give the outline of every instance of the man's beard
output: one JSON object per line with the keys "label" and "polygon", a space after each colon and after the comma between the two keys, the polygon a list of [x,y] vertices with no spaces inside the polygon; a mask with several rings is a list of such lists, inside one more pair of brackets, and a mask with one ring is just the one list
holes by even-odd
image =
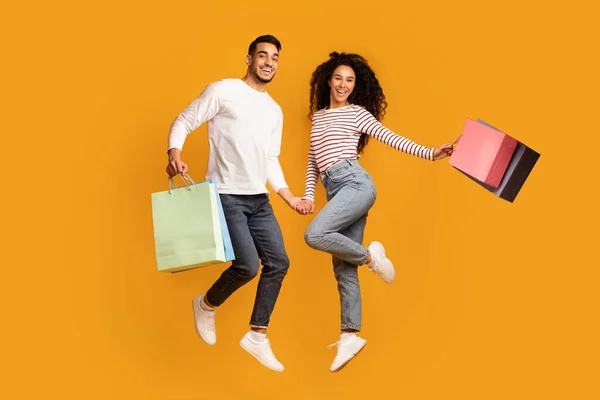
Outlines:
{"label": "man's beard", "polygon": [[253,70],[252,73],[253,75],[256,79],[257,80],[262,83],[270,83],[274,77],[275,75],[273,74],[271,78],[267,79],[261,77],[256,71],[257,70]]}

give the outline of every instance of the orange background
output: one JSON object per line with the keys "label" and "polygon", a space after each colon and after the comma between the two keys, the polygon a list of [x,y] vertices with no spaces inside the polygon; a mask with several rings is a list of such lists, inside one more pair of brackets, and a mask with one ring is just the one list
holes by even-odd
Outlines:
{"label": "orange background", "polygon": [[[598,9],[576,0],[558,6],[543,2],[504,1],[330,2],[309,1],[288,3],[176,1],[164,3],[107,0],[102,2],[34,2],[4,5],[0,21],[2,48],[2,121],[4,181],[2,192],[2,378],[0,396],[9,399],[236,399],[251,396],[264,399],[391,398],[412,399],[599,399],[598,260],[597,162],[598,136]],[[244,75],[248,42],[265,32],[275,34],[283,43],[278,74],[268,90],[283,108],[285,119],[281,164],[294,193],[302,193],[308,143],[308,81],[312,71],[332,50],[362,53],[375,68],[390,103],[384,125],[422,144],[434,146],[457,138],[467,117],[484,119],[542,154],[514,205],[494,197],[443,162],[431,164],[371,141],[361,162],[375,179],[379,196],[368,222],[365,241],[382,240],[397,268],[397,281],[389,286],[362,268],[365,350],[338,375],[327,371],[336,351],[325,348],[339,336],[339,302],[329,256],[310,250],[301,238],[310,219],[293,213],[276,195],[273,200],[292,263],[268,333],[286,372],[279,374],[266,370],[237,345],[246,330],[257,281],[253,281],[234,295],[217,315],[218,345],[207,347],[194,331],[190,299],[204,291],[222,271],[222,265],[174,275],[155,272],[150,193],[167,189],[165,144],[170,123],[211,81]],[[183,154],[195,179],[202,181],[206,163],[205,125],[188,139]],[[323,188],[318,187],[317,207],[324,205]]]}

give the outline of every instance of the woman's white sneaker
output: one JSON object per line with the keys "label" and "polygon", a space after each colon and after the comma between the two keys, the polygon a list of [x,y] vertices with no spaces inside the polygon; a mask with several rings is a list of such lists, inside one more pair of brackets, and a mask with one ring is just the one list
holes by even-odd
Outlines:
{"label": "woman's white sneaker", "polygon": [[366,344],[366,340],[354,334],[329,346],[329,348],[337,346],[337,353],[335,358],[330,368],[330,372],[336,372],[340,370],[359,353]]}
{"label": "woman's white sneaker", "polygon": [[371,270],[378,274],[385,282],[389,284],[393,282],[395,278],[395,269],[392,262],[386,257],[385,252],[383,245],[379,242],[374,241],[369,244],[368,249],[369,253],[371,256],[371,260],[368,265],[370,270]]}

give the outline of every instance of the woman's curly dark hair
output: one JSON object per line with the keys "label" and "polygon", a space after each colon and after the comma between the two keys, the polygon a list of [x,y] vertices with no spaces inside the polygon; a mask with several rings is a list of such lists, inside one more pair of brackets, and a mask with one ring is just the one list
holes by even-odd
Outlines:
{"label": "woman's curly dark hair", "polygon": [[[309,119],[312,120],[313,113],[330,105],[330,88],[328,82],[331,78],[335,69],[341,65],[348,66],[352,68],[356,76],[355,87],[348,99],[349,103],[362,106],[367,110],[379,121],[383,119],[387,105],[385,96],[377,78],[374,72],[368,64],[367,60],[358,54],[331,52],[329,60],[319,65],[313,73],[310,82],[310,106]],[[366,134],[361,134],[357,150],[358,154],[362,153],[370,137]]]}

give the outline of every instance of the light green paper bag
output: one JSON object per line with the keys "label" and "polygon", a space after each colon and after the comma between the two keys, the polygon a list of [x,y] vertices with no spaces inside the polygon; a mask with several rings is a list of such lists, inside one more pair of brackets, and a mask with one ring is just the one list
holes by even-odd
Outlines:
{"label": "light green paper bag", "polygon": [[158,271],[175,272],[226,262],[220,222],[217,199],[218,194],[214,182],[195,183],[188,177],[184,177],[186,187],[174,188],[174,181],[170,179],[171,190],[162,192],[152,193],[152,208],[156,254]]}

